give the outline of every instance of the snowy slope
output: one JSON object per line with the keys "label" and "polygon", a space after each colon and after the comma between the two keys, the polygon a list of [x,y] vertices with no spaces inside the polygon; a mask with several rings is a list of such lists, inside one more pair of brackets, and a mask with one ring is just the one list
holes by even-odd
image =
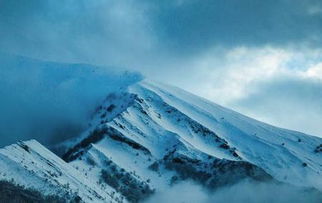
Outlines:
{"label": "snowy slope", "polygon": [[318,152],[319,147],[322,143],[322,139],[297,132],[279,128],[257,121],[193,95],[177,88],[158,84],[142,83],[143,88],[153,92],[160,96],[162,100],[185,114],[192,119],[205,126],[227,141],[231,147],[235,147],[242,159],[250,162],[260,167],[273,176],[278,180],[304,186],[311,186],[322,189],[322,153]]}
{"label": "snowy slope", "polygon": [[[316,188],[322,190],[322,151],[319,147],[322,143],[322,139],[296,132],[274,127],[247,117],[174,87],[147,81],[143,81],[130,87],[126,91],[110,94],[98,109],[91,123],[91,127],[76,139],[67,141],[60,146],[63,151],[63,158],[77,168],[91,176],[94,180],[111,185],[132,202],[131,195],[135,195],[140,199],[144,198],[146,193],[150,194],[177,182],[187,179],[192,179],[214,190],[223,185],[232,184],[246,178],[258,181],[277,181],[299,186]],[[121,191],[125,184],[121,181],[114,183],[126,176],[139,188],[145,188],[143,193],[127,194],[127,190]],[[102,175],[104,171],[114,175],[106,181],[102,181]]]}
{"label": "snowy slope", "polygon": [[70,195],[69,199],[75,198],[76,193],[84,202],[116,201],[127,202],[137,202],[142,201],[157,192],[166,189],[175,184],[188,180],[192,180],[201,184],[211,190],[215,190],[221,187],[234,184],[246,179],[257,182],[271,182],[290,185],[294,187],[313,188],[322,191],[322,139],[297,132],[275,127],[255,120],[174,87],[149,81],[141,81],[125,89],[109,94],[95,112],[87,130],[75,138],[68,140],[54,147],[56,154],[60,155],[61,159],[35,141],[23,142],[0,149],[0,172],[0,180],[9,180],[13,179],[16,184],[34,188],[46,194],[58,194],[62,196],[68,191]]}
{"label": "snowy slope", "polygon": [[58,157],[40,144],[34,140],[25,142],[21,142],[11,145],[0,150],[0,180],[4,180],[12,182],[16,185],[21,185],[28,189],[36,190],[45,195],[53,195],[61,197],[69,201],[73,200],[77,202],[77,199],[87,202],[119,202],[123,197],[112,196],[113,188],[100,188],[99,185],[94,182]]}

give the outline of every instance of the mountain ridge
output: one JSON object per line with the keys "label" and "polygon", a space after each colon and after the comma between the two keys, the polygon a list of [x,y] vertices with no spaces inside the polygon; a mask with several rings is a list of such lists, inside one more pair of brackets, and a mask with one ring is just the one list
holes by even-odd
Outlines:
{"label": "mountain ridge", "polygon": [[[95,197],[87,188],[81,191],[80,197],[84,202],[91,201],[85,198],[96,198],[96,201],[112,201],[137,202],[146,199],[158,191],[187,180],[192,180],[212,190],[237,183],[246,179],[255,182],[274,182],[278,184],[287,184],[293,187],[314,188],[321,191],[322,174],[322,157],[319,150],[322,139],[297,132],[275,127],[250,118],[177,88],[146,80],[144,80],[121,91],[109,94],[101,105],[97,108],[89,127],[79,136],[64,142],[55,148],[56,153],[65,161],[59,159],[62,167],[71,167],[72,173],[79,173],[81,177],[92,182],[93,187],[102,198]],[[22,145],[18,145],[22,154],[19,160],[28,153]],[[30,142],[24,142],[28,147]],[[49,158],[54,154],[48,153]],[[4,154],[5,148],[0,153]],[[51,179],[56,180],[56,176]]]}

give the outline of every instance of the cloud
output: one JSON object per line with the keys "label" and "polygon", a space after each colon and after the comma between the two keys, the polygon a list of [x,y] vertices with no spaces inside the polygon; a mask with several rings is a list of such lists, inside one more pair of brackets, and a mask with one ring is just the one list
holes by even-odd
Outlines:
{"label": "cloud", "polygon": [[0,65],[1,69],[0,76],[0,138],[0,147],[10,144],[20,140],[36,139],[44,144],[49,145],[66,139],[76,135],[86,128],[89,120],[95,109],[109,93],[116,91],[140,80],[142,76],[136,73],[120,71],[115,71],[112,67],[104,68],[83,64],[68,64],[43,62],[26,58],[0,54]]}
{"label": "cloud", "polygon": [[84,0],[70,0],[62,2],[58,2],[54,0],[45,1],[37,0],[31,0],[27,2],[22,0],[0,0],[0,44],[2,51],[29,56],[46,60],[93,63],[98,64],[127,66],[140,58],[148,56],[154,44],[153,35],[149,29],[149,21],[144,14],[144,4],[138,4],[131,0],[126,0],[122,1],[112,0],[105,1],[101,0],[88,1]]}
{"label": "cloud", "polygon": [[186,0],[184,1],[164,1],[157,6],[153,15],[156,29],[157,29],[160,37],[177,54],[195,54],[206,49],[215,46],[233,47],[240,46],[264,46],[268,45],[277,46],[288,46],[292,44],[308,44],[313,45],[321,43],[321,14],[318,9],[321,8],[321,1],[302,1],[298,0],[294,1],[286,0],[275,1],[273,0],[256,2],[252,0],[241,1],[233,0],[222,1],[218,0],[215,1],[211,0],[200,1],[194,0]]}
{"label": "cloud", "polygon": [[321,1],[316,0],[300,1],[283,0],[277,1],[272,0],[257,2],[250,0],[241,1],[235,0],[207,0],[203,1],[191,0],[168,0],[164,1],[130,0],[95,0],[91,1],[81,0],[69,0],[65,2],[33,0],[27,2],[22,0],[0,0],[0,46],[4,50],[44,59],[84,62],[90,63],[140,67],[148,71],[154,67],[161,67],[159,63],[171,64],[172,60],[183,59],[197,55],[215,47],[233,48],[239,46],[257,47],[270,45],[279,47],[290,46],[307,46],[316,47],[321,41],[322,13],[318,11],[322,6]]}
{"label": "cloud", "polygon": [[228,202],[235,203],[245,202],[249,203],[266,202],[286,203],[291,202],[305,203],[308,202],[317,203],[321,201],[321,196],[317,191],[307,190],[287,185],[272,183],[259,183],[248,181],[246,180],[233,185],[221,188],[213,192],[205,189],[193,182],[183,182],[163,191],[157,193],[145,202],[147,203],[158,202],[187,203],[199,202],[202,203],[209,203],[213,202],[220,203]]}
{"label": "cloud", "polygon": [[315,65],[308,70],[307,69],[306,75],[307,73],[307,76],[315,78],[319,78],[322,79],[322,62],[320,63],[319,63]]}
{"label": "cloud", "polygon": [[[173,66],[178,68],[172,71],[173,79],[169,77],[171,81],[178,86],[182,86],[198,94],[222,104],[229,104],[230,101],[240,98],[250,93],[253,86],[256,86],[256,81],[269,80],[275,77],[288,77],[311,76],[317,77],[322,56],[322,50],[318,49],[311,49],[313,50],[303,49],[299,52],[292,49],[286,49],[267,46],[258,48],[242,47],[238,47],[231,49],[222,49],[214,48],[204,53],[188,59],[182,63],[176,63]],[[185,77],[179,77],[180,72],[183,74],[188,65],[189,71]],[[198,80],[198,85],[193,82]],[[309,81],[312,78],[306,77]]]}
{"label": "cloud", "polygon": [[142,72],[149,77],[174,82],[183,75],[188,78],[194,79],[196,61],[200,61],[206,56],[214,58],[212,68],[223,70],[220,60],[226,53],[241,47],[257,50],[267,47],[274,47],[278,49],[291,49],[295,50],[316,49],[321,42],[322,28],[322,15],[317,11],[322,7],[321,1],[315,0],[302,1],[298,0],[265,1],[257,2],[250,0],[243,1],[231,0],[224,1],[218,0],[213,1],[181,0],[152,1],[142,0],[95,0],[91,1],[81,0],[69,0],[65,2],[33,0],[27,2],[22,0],[0,0],[0,47],[2,51],[20,54],[46,60],[107,65],[112,65],[116,67],[123,67]]}

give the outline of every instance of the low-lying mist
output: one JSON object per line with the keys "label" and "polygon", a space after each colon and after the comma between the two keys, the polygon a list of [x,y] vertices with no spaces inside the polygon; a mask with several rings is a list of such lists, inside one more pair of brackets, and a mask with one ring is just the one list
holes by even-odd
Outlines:
{"label": "low-lying mist", "polygon": [[120,88],[123,88],[142,79],[142,75],[115,68],[105,68],[82,64],[65,64],[49,62],[43,62],[22,57],[0,54],[0,125],[0,147],[16,142],[18,140],[25,140],[33,138],[38,140],[44,144],[49,145],[76,135],[87,126],[87,122],[95,108],[104,98],[107,94]]}
{"label": "low-lying mist", "polygon": [[146,201],[145,203],[160,203],[164,202],[179,203],[228,203],[273,203],[318,203],[322,202],[322,197],[320,192],[313,190],[281,184],[271,183],[273,182],[265,183],[257,183],[246,180],[231,186],[227,186],[212,192],[193,182],[184,182],[177,184],[170,188],[163,191],[158,192]]}

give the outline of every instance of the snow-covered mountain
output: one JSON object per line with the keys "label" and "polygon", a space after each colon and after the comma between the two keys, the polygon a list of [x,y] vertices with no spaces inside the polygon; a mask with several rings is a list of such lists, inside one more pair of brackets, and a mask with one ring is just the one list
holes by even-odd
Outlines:
{"label": "snow-covered mountain", "polygon": [[95,202],[135,202],[142,201],[157,192],[187,180],[192,180],[211,190],[215,190],[221,187],[234,184],[244,180],[249,180],[255,182],[273,182],[279,184],[286,184],[292,187],[322,191],[322,139],[302,133],[279,128],[260,122],[218,105],[180,89],[166,85],[144,80],[119,91],[109,94],[101,105],[97,108],[88,128],[81,135],[57,145],[53,149],[57,156],[34,140],[11,145],[0,150],[0,180],[4,180],[15,185],[22,185],[26,189],[32,189],[40,192],[46,196],[56,195],[60,198],[76,201]]}
{"label": "snow-covered mountain", "polygon": [[[96,202],[101,201],[114,200],[110,189],[108,188],[101,188],[94,182],[86,177],[79,171],[58,157],[35,140],[25,142],[21,142],[11,145],[0,150],[0,176],[2,181],[7,181],[26,188],[29,188],[42,194],[44,198],[51,196],[52,199],[63,199],[67,201],[77,201],[82,200],[86,202],[94,201]],[[119,197],[114,197],[116,203]]]}

